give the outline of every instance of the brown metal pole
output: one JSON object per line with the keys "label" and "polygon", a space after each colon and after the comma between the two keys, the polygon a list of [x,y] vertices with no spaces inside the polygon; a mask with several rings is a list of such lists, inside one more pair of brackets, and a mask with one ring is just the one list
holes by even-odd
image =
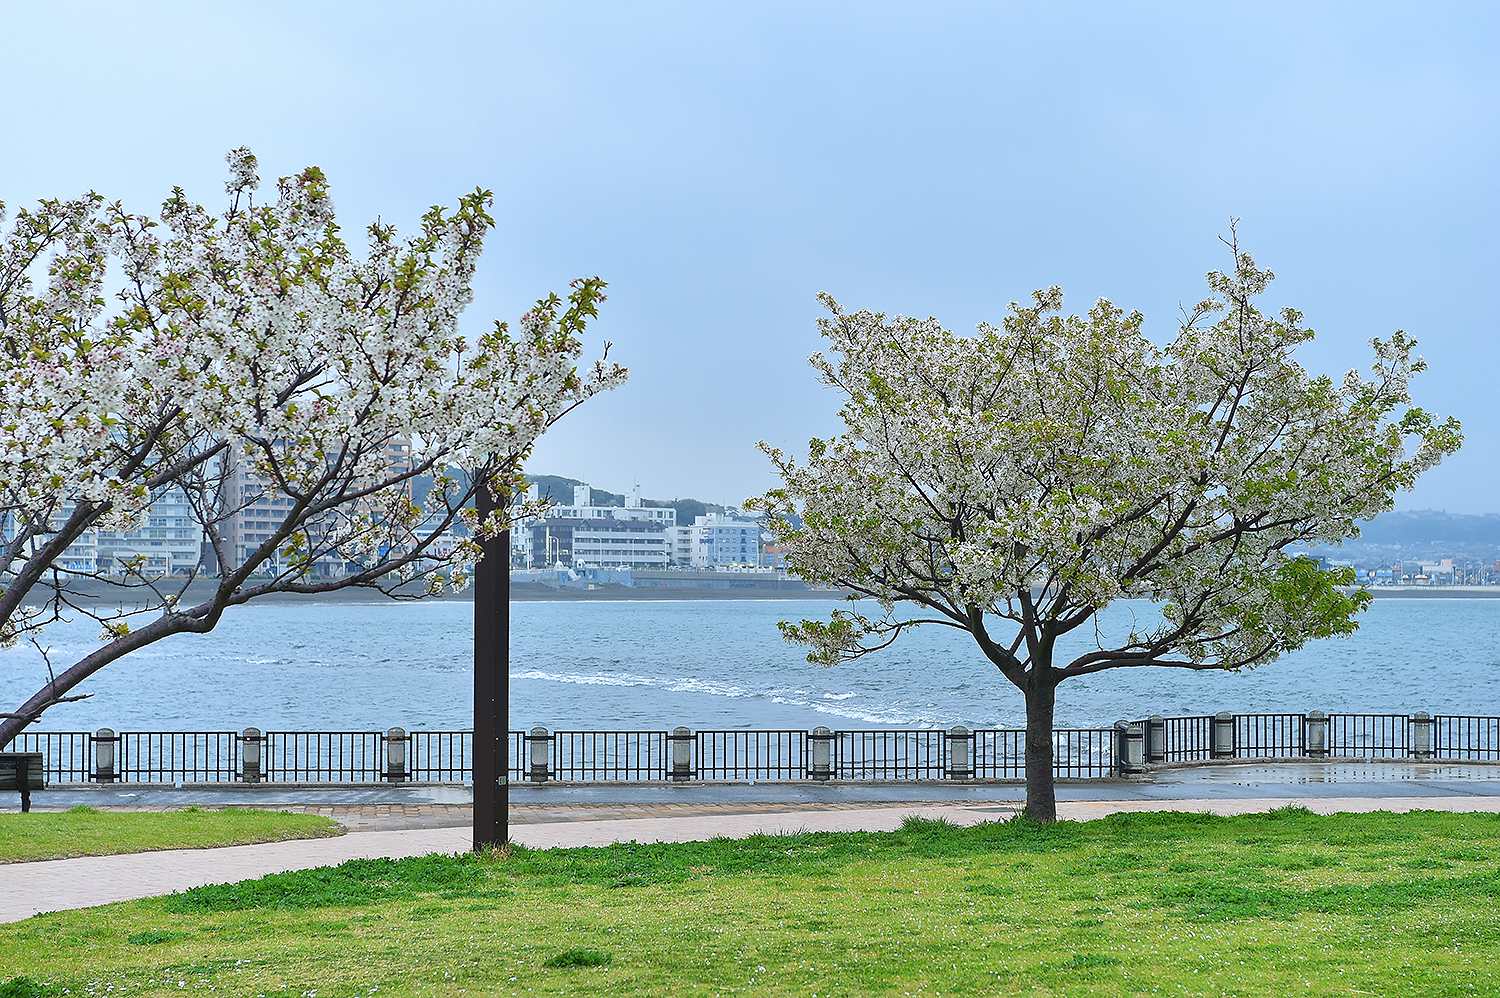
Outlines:
{"label": "brown metal pole", "polygon": [[[474,738],[473,761],[474,787],[474,851],[502,845],[508,841],[509,655],[508,651],[510,534],[508,528],[482,544],[483,555],[474,572]],[[486,487],[478,492],[477,511],[481,525],[493,515],[504,516],[509,497],[501,494],[498,505]]]}

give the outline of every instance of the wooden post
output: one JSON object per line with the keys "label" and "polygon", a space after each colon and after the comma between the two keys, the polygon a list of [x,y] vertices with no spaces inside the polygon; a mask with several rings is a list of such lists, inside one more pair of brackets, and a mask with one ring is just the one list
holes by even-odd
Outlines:
{"label": "wooden post", "polygon": [[[474,733],[473,766],[474,825],[473,844],[475,852],[508,842],[509,655],[508,648],[510,537],[508,528],[482,543],[483,556],[474,570]],[[480,488],[477,497],[478,520],[482,526],[493,516],[507,517],[508,495],[492,496],[487,486]]]}

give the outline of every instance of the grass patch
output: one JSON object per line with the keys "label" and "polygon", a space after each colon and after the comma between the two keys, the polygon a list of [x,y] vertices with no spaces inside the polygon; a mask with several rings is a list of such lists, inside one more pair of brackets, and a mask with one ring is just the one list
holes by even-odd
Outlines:
{"label": "grass patch", "polygon": [[1044,827],[1020,820],[968,828],[917,820],[892,833],[820,833],[692,843],[613,846],[354,862],[88,911],[46,914],[0,929],[1,986],[20,994],[164,994],[213,989],[228,994],[569,994],[606,996],[718,994],[879,995],[931,994],[1142,995],[1468,995],[1500,992],[1500,817],[1428,813],[1318,816],[1299,810],[1229,818],[1182,814],[1142,814]]}
{"label": "grass patch", "polygon": [[206,810],[194,808],[168,812],[107,812],[81,806],[62,812],[0,813],[0,863],[8,863],[170,849],[211,847],[342,835],[342,827],[324,816],[255,810]]}
{"label": "grass patch", "polygon": [[574,948],[561,952],[543,962],[543,966],[549,968],[586,967],[598,967],[608,965],[612,960],[612,955],[582,948]]}

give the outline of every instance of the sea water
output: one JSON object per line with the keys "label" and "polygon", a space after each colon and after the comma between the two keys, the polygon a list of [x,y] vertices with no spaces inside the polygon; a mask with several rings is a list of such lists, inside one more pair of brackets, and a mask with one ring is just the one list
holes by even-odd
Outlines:
{"label": "sea water", "polygon": [[[962,631],[930,624],[901,636],[892,647],[828,669],[805,661],[805,651],[781,641],[778,620],[827,617],[833,601],[723,600],[517,602],[511,605],[511,726],[561,728],[742,728],[1021,727],[1023,699]],[[470,727],[472,706],[472,603],[471,602],[267,603],[231,608],[209,635],[175,635],[111,664],[75,690],[92,698],[49,710],[39,730],[239,730],[252,725],[268,730],[460,729]],[[1235,674],[1156,668],[1121,669],[1066,681],[1058,691],[1058,726],[1105,726],[1119,718],[1232,712],[1339,712],[1500,714],[1500,599],[1376,599],[1353,638],[1314,642],[1256,670]],[[59,670],[98,647],[99,625],[79,621],[52,626],[44,636],[47,657],[25,644],[0,653],[0,702],[12,709],[46,681],[47,659]],[[1098,629],[1106,640],[1152,618],[1150,605],[1119,604],[1101,616]],[[1059,661],[1097,646],[1094,626],[1084,626],[1060,643]]]}

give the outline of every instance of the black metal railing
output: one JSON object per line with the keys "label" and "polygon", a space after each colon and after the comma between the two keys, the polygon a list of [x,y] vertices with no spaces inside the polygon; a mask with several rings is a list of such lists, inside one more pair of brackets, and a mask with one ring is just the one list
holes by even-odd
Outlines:
{"label": "black metal railing", "polygon": [[[472,778],[473,764],[473,737],[470,731],[439,731],[417,730],[407,734],[408,755],[406,770],[407,779],[423,782],[463,782]],[[512,731],[512,743],[509,762],[511,780],[517,780],[521,764],[520,750],[525,742],[517,742],[514,736],[523,734]]]}
{"label": "black metal railing", "polygon": [[874,780],[941,779],[947,774],[947,732],[939,729],[907,729],[903,730],[847,730],[834,732],[832,739],[832,775],[839,779]]}
{"label": "black metal railing", "polygon": [[213,732],[123,732],[117,735],[116,780],[137,783],[170,782],[206,782],[233,781],[239,777],[239,735],[232,731]]}
{"label": "black metal railing", "polygon": [[94,734],[90,732],[42,732],[29,731],[20,733],[5,750],[14,752],[41,753],[44,759],[45,781],[50,782],[85,783],[94,780],[95,768],[93,753]]}
{"label": "black metal railing", "polygon": [[273,782],[374,782],[382,780],[386,769],[385,736],[383,732],[337,731],[309,732],[271,731],[264,734],[262,768],[266,780]]}
{"label": "black metal railing", "polygon": [[643,781],[668,779],[670,738],[666,731],[602,730],[571,730],[552,732],[551,774],[553,779],[564,781]]}
{"label": "black metal railing", "polygon": [[810,774],[810,759],[807,747],[809,732],[801,730],[730,730],[702,730],[694,732],[690,775],[699,780],[745,780],[749,779],[784,780],[807,778]]}
{"label": "black metal railing", "polygon": [[1500,760],[1500,717],[1490,716],[1467,716],[1439,715],[1434,718],[1434,756],[1438,758],[1465,760]]}
{"label": "black metal railing", "polygon": [[1163,744],[1158,747],[1162,762],[1166,764],[1206,760],[1212,758],[1212,716],[1165,717],[1162,726]]}
{"label": "black metal railing", "polygon": [[1328,755],[1337,756],[1403,757],[1410,754],[1410,719],[1405,715],[1371,714],[1333,714],[1328,717]]}
{"label": "black metal railing", "polygon": [[974,779],[1010,780],[1024,778],[1025,768],[1025,732],[1020,730],[996,729],[982,729],[974,731],[972,740]]}
{"label": "black metal railing", "polygon": [[1098,779],[1113,775],[1116,764],[1114,758],[1114,731],[1110,729],[1058,729],[1053,732],[1054,773],[1057,778],[1086,779]]}
{"label": "black metal railing", "polygon": [[1238,714],[1234,716],[1234,743],[1236,756],[1257,757],[1293,757],[1304,755],[1304,714],[1268,713],[1264,714]]}
{"label": "black metal railing", "polygon": [[[566,730],[510,731],[509,777],[513,781],[792,780],[823,777],[841,780],[1020,780],[1025,775],[1025,733],[1014,729],[764,730]],[[7,749],[42,754],[48,784],[212,782],[466,782],[472,780],[473,735],[469,730],[318,731],[100,732],[26,731]],[[1053,734],[1053,772],[1060,779],[1097,779],[1157,766],[1216,759],[1339,757],[1500,761],[1500,716],[1350,713],[1324,715],[1314,712],[1174,717],[1128,723],[1139,735],[1144,758],[1127,766],[1128,741],[1109,728],[1056,729]]]}

